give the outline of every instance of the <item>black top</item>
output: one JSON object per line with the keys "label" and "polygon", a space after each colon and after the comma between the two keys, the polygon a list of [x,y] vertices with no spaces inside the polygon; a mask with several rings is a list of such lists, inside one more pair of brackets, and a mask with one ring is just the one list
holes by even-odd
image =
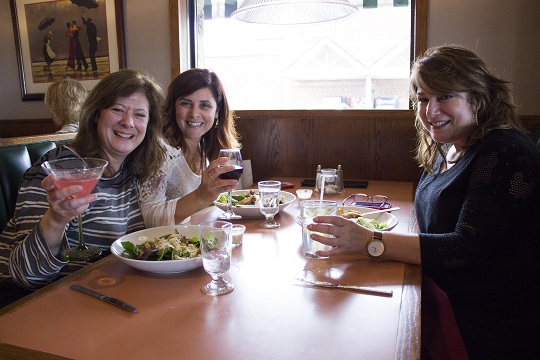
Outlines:
{"label": "black top", "polygon": [[[540,261],[540,154],[530,139],[515,130],[496,130],[467,152],[454,166],[441,174],[423,174],[417,187],[415,205],[419,229],[423,274],[430,277],[447,293],[452,305],[461,334],[471,358],[493,359],[498,358],[540,358]],[[436,169],[442,165],[442,157],[437,160]]]}

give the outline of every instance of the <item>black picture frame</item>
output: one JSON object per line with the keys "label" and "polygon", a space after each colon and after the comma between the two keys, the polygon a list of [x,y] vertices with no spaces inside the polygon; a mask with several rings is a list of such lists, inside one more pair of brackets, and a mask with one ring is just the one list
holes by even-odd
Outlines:
{"label": "black picture frame", "polygon": [[[101,79],[110,73],[126,67],[123,12],[122,0],[10,0],[22,100],[27,101],[43,100],[47,87],[53,82],[66,77],[77,79],[90,91]],[[87,34],[90,18],[97,28],[97,35]],[[80,46],[74,51],[76,44],[74,37],[79,39]],[[76,27],[68,28],[68,23],[76,22]],[[94,60],[89,56],[92,51],[92,43],[94,48]],[[79,53],[79,47],[84,55],[74,57],[74,54]],[[81,64],[77,65],[77,57],[80,57]]]}

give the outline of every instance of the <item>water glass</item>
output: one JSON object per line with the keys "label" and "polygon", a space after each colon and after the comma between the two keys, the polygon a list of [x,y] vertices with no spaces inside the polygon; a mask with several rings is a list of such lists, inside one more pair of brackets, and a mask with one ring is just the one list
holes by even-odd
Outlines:
{"label": "water glass", "polygon": [[280,226],[274,219],[274,217],[279,211],[279,202],[281,185],[281,181],[262,181],[258,182],[259,198],[260,211],[266,217],[265,222],[260,225],[263,228],[271,229],[272,228],[276,228]]}
{"label": "water glass", "polygon": [[210,221],[198,225],[200,245],[203,261],[203,268],[212,278],[211,282],[203,286],[203,290],[206,294],[213,295],[221,295],[229,293],[234,290],[234,285],[230,282],[225,280],[223,276],[230,268],[231,263],[232,237],[231,238],[232,223],[223,221]]}
{"label": "water glass", "polygon": [[324,258],[316,254],[319,250],[328,250],[332,247],[311,239],[310,235],[313,233],[323,236],[332,237],[330,235],[309,231],[307,228],[308,225],[313,223],[313,218],[317,216],[326,215],[336,215],[337,205],[337,201],[325,200],[305,200],[300,202],[301,211],[302,233],[302,243],[304,255],[309,258]]}

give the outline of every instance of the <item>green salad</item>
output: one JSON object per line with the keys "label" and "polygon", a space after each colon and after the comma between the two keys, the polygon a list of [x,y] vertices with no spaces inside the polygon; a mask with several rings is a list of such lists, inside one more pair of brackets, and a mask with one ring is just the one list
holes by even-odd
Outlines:
{"label": "green salad", "polygon": [[175,234],[168,234],[158,237],[151,241],[147,241],[139,245],[137,245],[129,241],[120,242],[124,250],[121,255],[126,258],[151,261],[180,260],[201,257],[200,243],[198,237],[188,238],[180,233],[175,229]]}
{"label": "green salad", "polygon": [[[232,206],[243,205],[254,205],[256,201],[256,197],[254,193],[250,191],[249,193],[241,193],[237,195],[232,195],[231,200],[231,204]],[[216,201],[220,203],[227,204],[228,204],[228,194],[226,193],[222,193],[217,199]]]}
{"label": "green salad", "polygon": [[360,217],[355,221],[359,224],[369,229],[374,230],[381,230],[387,227],[387,223],[378,223],[376,220],[363,217]]}

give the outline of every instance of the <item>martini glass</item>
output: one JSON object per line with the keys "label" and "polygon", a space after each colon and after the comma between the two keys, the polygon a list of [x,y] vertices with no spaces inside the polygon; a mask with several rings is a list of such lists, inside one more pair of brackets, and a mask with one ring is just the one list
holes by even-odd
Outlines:
{"label": "martini glass", "polygon": [[[83,190],[72,197],[79,198],[89,195],[99,180],[104,170],[108,163],[106,160],[95,158],[88,158],[72,157],[48,161],[45,161],[42,166],[46,173],[55,177],[55,184],[57,188],[62,188],[74,185],[78,185],[82,186]],[[78,246],[67,250],[62,254],[65,260],[69,261],[73,260],[80,261],[90,260],[100,255],[102,251],[99,247],[91,246],[86,246],[82,229],[82,216],[79,214],[77,218],[78,222]]]}

